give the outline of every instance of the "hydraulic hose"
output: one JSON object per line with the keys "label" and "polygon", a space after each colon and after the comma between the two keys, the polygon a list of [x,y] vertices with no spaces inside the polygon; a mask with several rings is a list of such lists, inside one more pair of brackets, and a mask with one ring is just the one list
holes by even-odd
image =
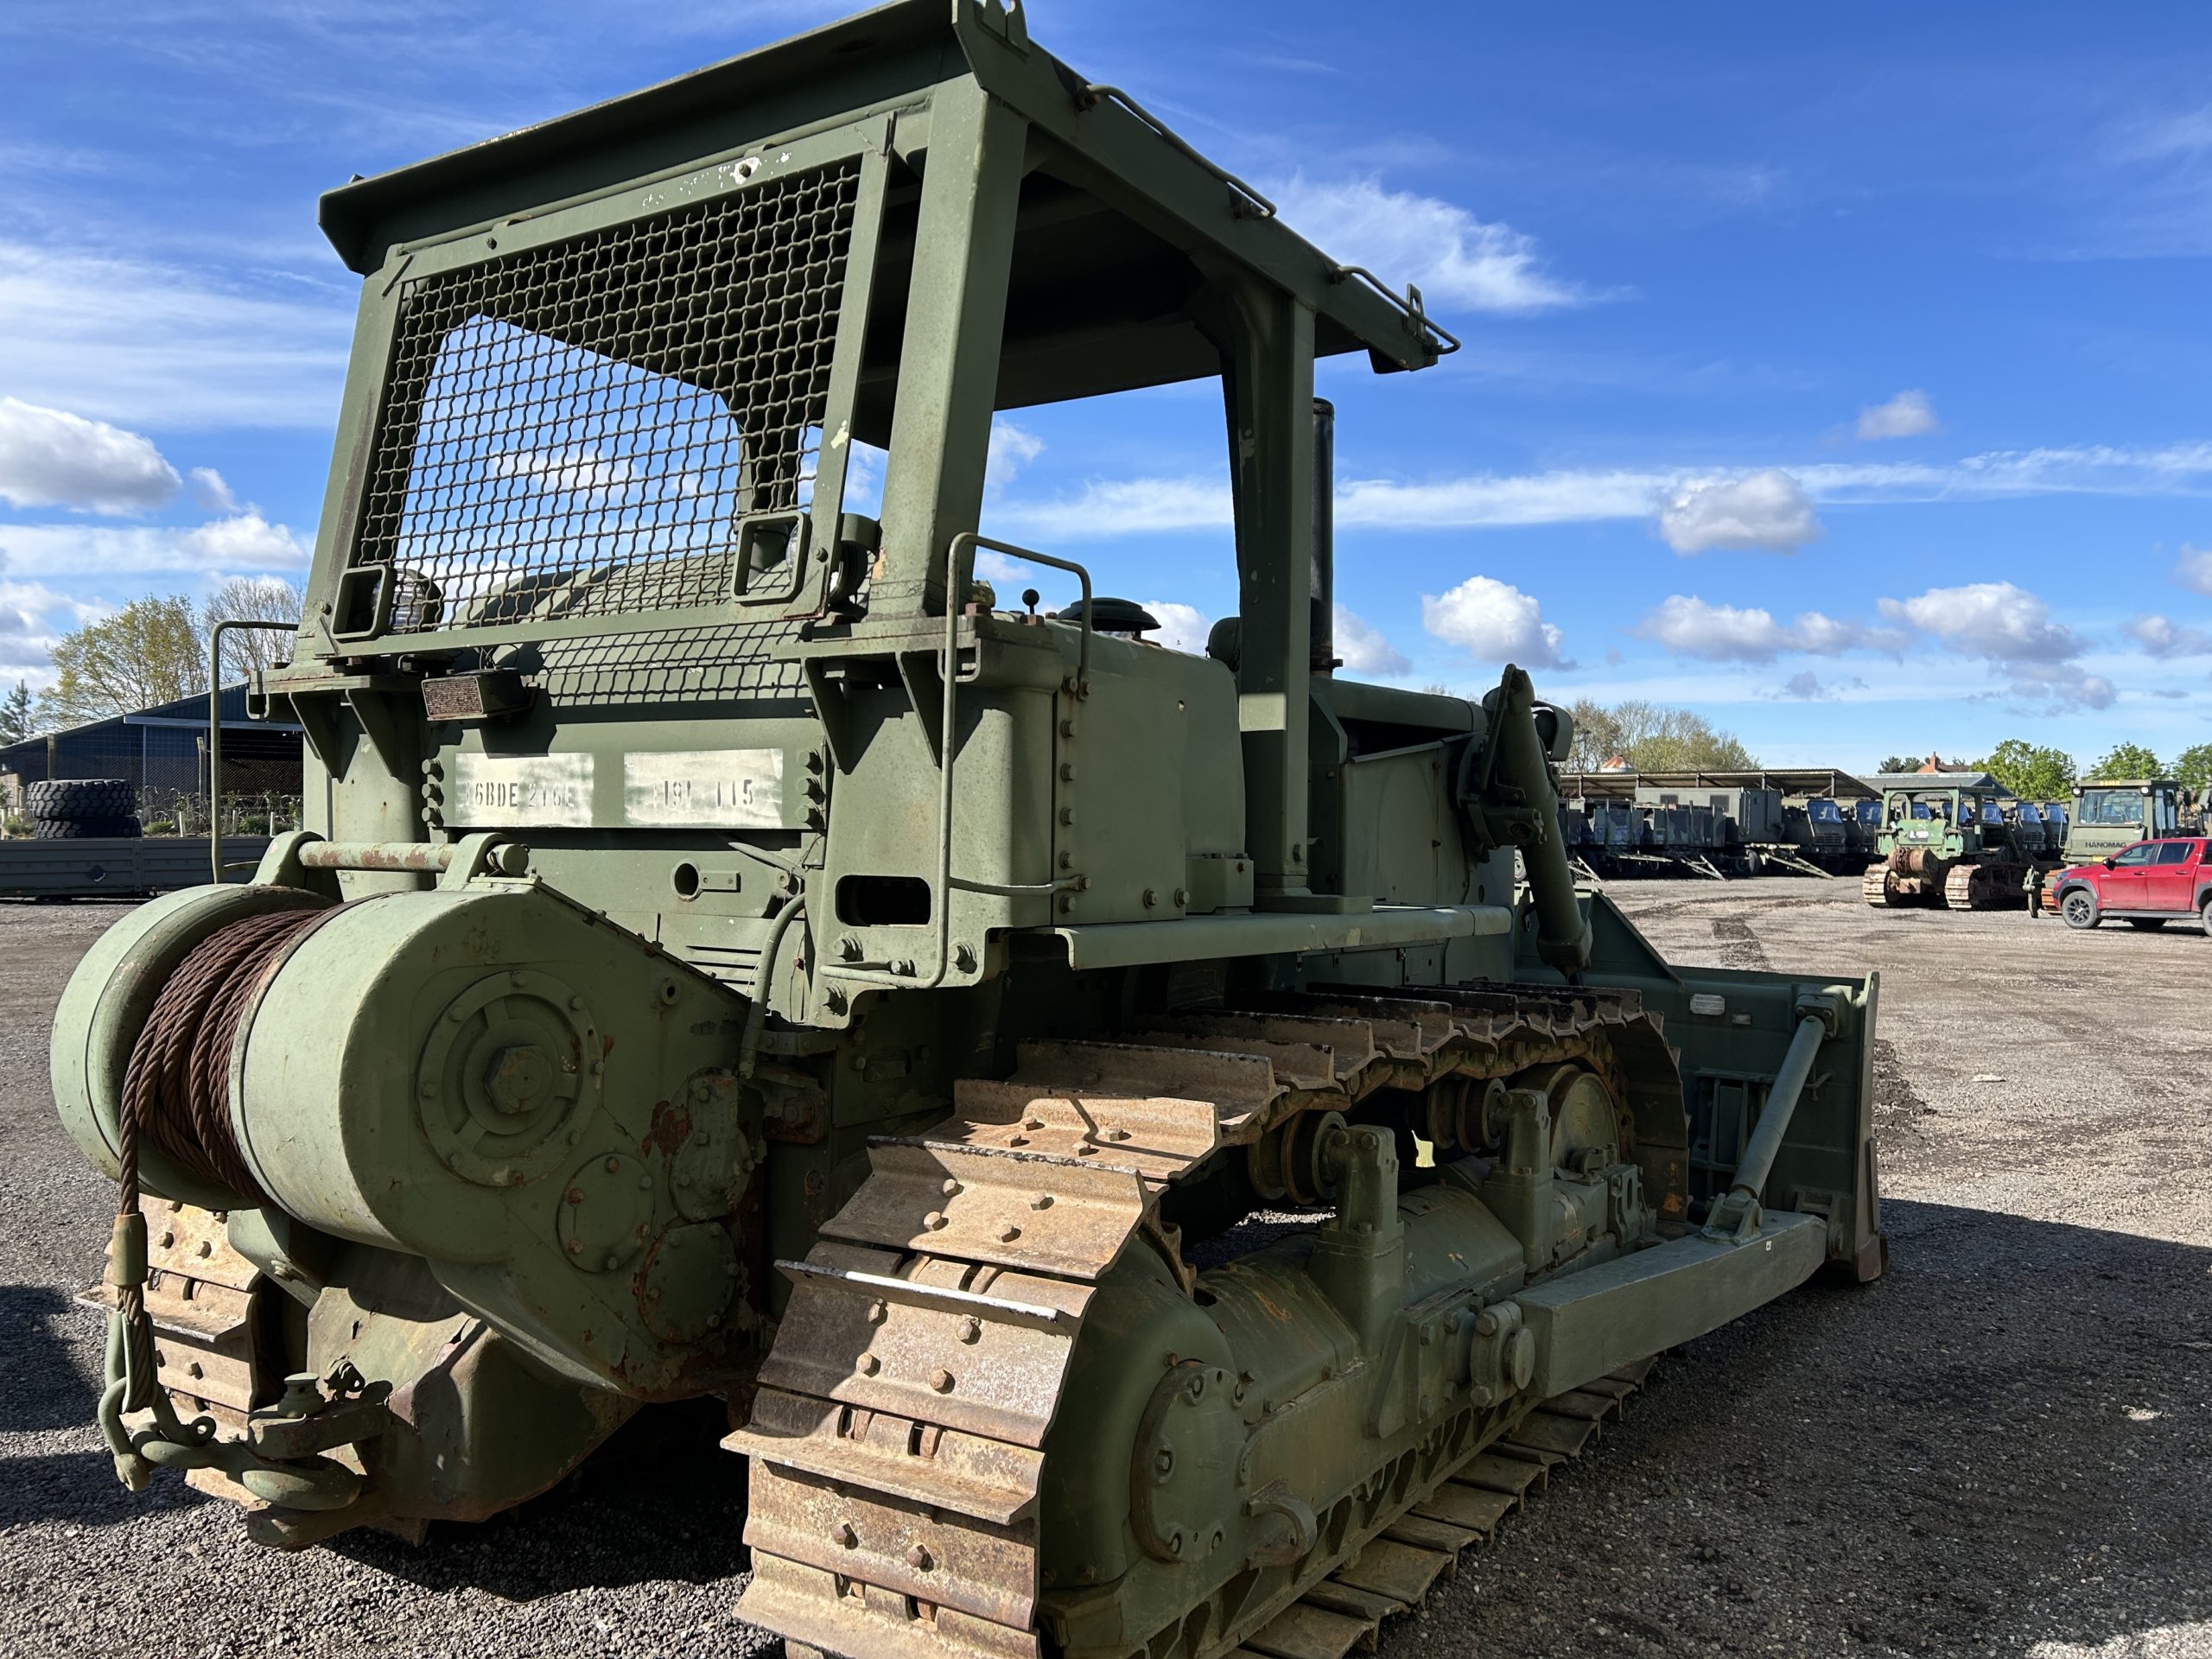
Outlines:
{"label": "hydraulic hose", "polygon": [[805,913],[805,899],[803,892],[781,909],[770,924],[740,1046],[739,1075],[749,1080],[757,1070],[760,1046],[764,1034],[770,993],[769,982],[788,929]]}
{"label": "hydraulic hose", "polygon": [[1591,950],[1590,927],[1580,906],[1558,821],[1559,804],[1548,756],[1535,720],[1535,697],[1529,675],[1510,664],[1505,669],[1492,711],[1490,738],[1496,753],[1490,781],[1510,791],[1516,833],[1512,837],[1521,852],[1539,919],[1539,954],[1545,963],[1573,979],[1589,967]]}

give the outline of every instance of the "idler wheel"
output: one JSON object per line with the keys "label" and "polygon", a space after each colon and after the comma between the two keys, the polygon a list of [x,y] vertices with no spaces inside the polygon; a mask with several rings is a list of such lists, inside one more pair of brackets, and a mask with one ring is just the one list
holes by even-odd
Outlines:
{"label": "idler wheel", "polygon": [[1283,1130],[1286,1146],[1282,1172],[1288,1198],[1300,1206],[1317,1207],[1333,1202],[1337,1189],[1329,1155],[1333,1142],[1349,1133],[1346,1121],[1339,1112],[1306,1112],[1294,1118]]}
{"label": "idler wheel", "polygon": [[1301,1207],[1317,1207],[1334,1201],[1335,1183],[1325,1161],[1325,1153],[1335,1138],[1346,1131],[1346,1122],[1339,1113],[1307,1111],[1275,1127],[1247,1149],[1247,1173],[1258,1197],[1269,1203],[1287,1201]]}
{"label": "idler wheel", "polygon": [[1422,1095],[1423,1134],[1440,1154],[1453,1149],[1471,1153],[1488,1142],[1484,1115],[1489,1081],[1454,1072],[1437,1079]]}

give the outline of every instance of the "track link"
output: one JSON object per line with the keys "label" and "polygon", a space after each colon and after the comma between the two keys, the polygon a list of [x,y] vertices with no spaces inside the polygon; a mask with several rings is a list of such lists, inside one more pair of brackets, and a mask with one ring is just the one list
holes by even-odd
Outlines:
{"label": "track link", "polygon": [[1433,1584],[1455,1573],[1463,1551],[1493,1541],[1503,1522],[1546,1491],[1551,1470],[1580,1457],[1620,1414],[1656,1363],[1649,1357],[1543,1403],[1513,1431],[1467,1459],[1348,1561],[1228,1656],[1228,1659],[1337,1659],[1375,1646],[1384,1621],[1417,1611]]}
{"label": "track link", "polygon": [[[1480,986],[1378,996],[1351,991],[1271,995],[1236,1008],[1159,1016],[1119,1039],[1023,1042],[1010,1079],[961,1079],[950,1117],[923,1135],[872,1141],[869,1174],[804,1262],[779,1263],[794,1287],[747,1425],[724,1442],[752,1460],[747,1541],[754,1568],[740,1613],[800,1644],[849,1655],[1032,1659],[1039,1655],[1039,1506],[1045,1445],[1089,1301],[1125,1247],[1158,1249],[1188,1290],[1194,1281],[1156,1206],[1165,1190],[1224,1148],[1255,1142],[1271,1126],[1305,1110],[1346,1109],[1382,1086],[1416,1090],[1447,1075],[1507,1076],[1544,1063],[1579,1058],[1670,1064],[1659,1024],[1633,993]],[[1419,1599],[1403,1552],[1458,1548],[1481,1530],[1416,1506],[1409,1516],[1385,1517],[1279,1618],[1324,1630],[1378,1619]],[[1536,1409],[1509,1433],[1569,1437],[1608,1414],[1603,1395]],[[1299,1656],[1310,1650],[1247,1625],[1211,1650]],[[1471,1517],[1504,1494],[1446,1500]]]}
{"label": "track link", "polygon": [[1980,911],[2024,907],[2026,901],[2021,882],[2024,872],[2014,866],[1962,865],[1954,867],[1946,875],[1942,902],[1948,909]]}

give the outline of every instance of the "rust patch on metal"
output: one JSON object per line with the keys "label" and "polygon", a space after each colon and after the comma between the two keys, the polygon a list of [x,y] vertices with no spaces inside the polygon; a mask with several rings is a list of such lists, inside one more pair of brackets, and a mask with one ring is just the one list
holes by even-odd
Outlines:
{"label": "rust patch on metal", "polygon": [[673,1107],[669,1101],[662,1100],[653,1104],[648,1132],[639,1144],[639,1150],[646,1154],[657,1150],[666,1155],[673,1156],[690,1139],[692,1127],[688,1112]]}

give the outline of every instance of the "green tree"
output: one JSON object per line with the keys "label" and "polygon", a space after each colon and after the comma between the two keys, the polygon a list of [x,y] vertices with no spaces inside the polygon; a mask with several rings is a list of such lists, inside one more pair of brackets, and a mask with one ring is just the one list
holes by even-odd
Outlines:
{"label": "green tree", "polygon": [[1885,773],[1910,772],[1916,772],[1923,760],[1920,758],[1911,757],[1893,754],[1884,758],[1877,768],[1878,772]]}
{"label": "green tree", "polygon": [[1621,736],[1618,726],[1609,709],[1586,696],[1576,701],[1569,710],[1574,727],[1567,765],[1569,770],[1580,772],[1600,771],[1620,751]]}
{"label": "green tree", "polygon": [[1973,768],[1988,772],[2012,794],[2022,799],[2036,801],[2063,800],[2069,795],[2077,771],[2070,756],[2054,747],[2035,746],[2018,738],[2005,740]]}
{"label": "green tree", "polygon": [[0,700],[0,746],[20,742],[34,734],[35,726],[33,699],[28,683],[19,680],[14,689]]}
{"label": "green tree", "polygon": [[2177,756],[2173,776],[2185,787],[2197,792],[2201,798],[2208,789],[2212,789],[2212,743],[2195,745]]}
{"label": "green tree", "polygon": [[[232,576],[221,582],[201,609],[200,621],[203,634],[211,637],[217,623],[228,620],[249,620],[287,623],[297,626],[303,612],[303,595],[291,582],[276,576]],[[292,641],[279,632],[254,629],[232,632],[225,640],[226,682],[235,673],[241,676],[267,669],[289,658]]]}
{"label": "green tree", "polygon": [[51,658],[56,678],[40,697],[39,717],[52,728],[77,725],[203,692],[206,678],[203,637],[192,601],[183,597],[149,597],[129,603],[114,615],[81,626],[63,637],[52,649]]}
{"label": "green tree", "polygon": [[1736,737],[1690,709],[1633,699],[1609,706],[1585,698],[1571,707],[1576,729],[1568,762],[1571,771],[1597,771],[1618,757],[1636,771],[1704,770],[1743,770],[1755,768],[1758,761]]}
{"label": "green tree", "polygon": [[2115,747],[2098,762],[2090,775],[2095,779],[2124,780],[2158,779],[2167,775],[2159,759],[2152,750],[2140,744],[2123,743]]}

